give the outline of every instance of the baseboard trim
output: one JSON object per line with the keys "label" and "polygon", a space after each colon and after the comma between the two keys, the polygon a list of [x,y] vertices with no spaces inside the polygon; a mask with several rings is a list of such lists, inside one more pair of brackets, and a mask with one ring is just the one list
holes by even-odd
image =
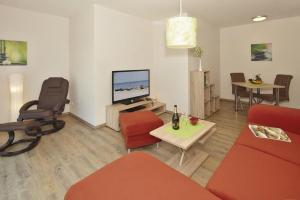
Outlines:
{"label": "baseboard trim", "polygon": [[93,129],[97,129],[101,128],[106,127],[106,126],[105,122],[104,124],[102,124],[95,126],[84,120],[75,114],[70,112],[69,111],[68,115],[79,121],[89,127]]}
{"label": "baseboard trim", "polygon": [[62,117],[70,115],[70,112],[65,112],[61,114]]}
{"label": "baseboard trim", "polygon": [[[234,103],[236,101],[233,99],[226,99],[222,98],[223,99],[219,99],[221,100],[219,101],[228,102]],[[244,99],[241,99],[240,101],[245,104],[248,104],[248,101]]]}
{"label": "baseboard trim", "polygon": [[220,101],[229,102],[235,102],[233,101],[235,100],[231,99],[220,98]]}
{"label": "baseboard trim", "polygon": [[168,110],[166,110],[165,113],[169,114],[173,114],[175,112]]}

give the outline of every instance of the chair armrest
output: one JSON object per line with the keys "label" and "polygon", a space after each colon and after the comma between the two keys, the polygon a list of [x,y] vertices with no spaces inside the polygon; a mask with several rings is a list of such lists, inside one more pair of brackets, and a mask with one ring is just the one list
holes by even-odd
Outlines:
{"label": "chair armrest", "polygon": [[300,135],[300,109],[296,109],[283,107],[279,107],[267,105],[255,105],[249,110],[248,117],[248,123],[251,123],[280,128],[286,131],[295,133]]}
{"label": "chair armrest", "polygon": [[[62,104],[57,104],[53,109],[53,110],[55,113],[59,113],[62,106],[65,106]],[[65,104],[69,104],[70,102],[70,100],[68,99],[66,99]]]}
{"label": "chair armrest", "polygon": [[52,111],[56,114],[58,114],[60,111],[62,105],[60,104],[56,104],[56,105],[53,109]]}
{"label": "chair armrest", "polygon": [[26,103],[21,107],[19,111],[20,113],[27,110],[31,107],[35,105],[39,105],[38,104],[39,101],[37,100],[32,100],[34,101],[30,101]]}

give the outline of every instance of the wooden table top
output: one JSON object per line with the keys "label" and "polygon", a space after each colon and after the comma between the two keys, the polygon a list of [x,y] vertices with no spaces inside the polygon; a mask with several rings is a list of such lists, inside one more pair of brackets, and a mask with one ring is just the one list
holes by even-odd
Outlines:
{"label": "wooden table top", "polygon": [[170,133],[166,130],[166,127],[170,125],[172,123],[170,122],[150,132],[150,136],[151,135],[171,144],[180,148],[186,150],[196,142],[203,137],[208,133],[214,128],[216,124],[215,123],[203,120],[199,120],[199,122],[197,123],[204,125],[204,127],[196,133],[189,137],[185,138],[186,137],[181,137],[177,135]]}
{"label": "wooden table top", "polygon": [[247,88],[252,89],[266,89],[281,88],[285,88],[285,86],[276,85],[267,83],[257,84],[253,84],[249,82],[234,82],[231,84],[238,86]]}

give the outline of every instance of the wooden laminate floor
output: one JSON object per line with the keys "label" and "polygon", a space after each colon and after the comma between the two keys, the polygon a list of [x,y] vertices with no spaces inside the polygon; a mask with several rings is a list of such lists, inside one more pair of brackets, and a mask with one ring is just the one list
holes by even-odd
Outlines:
{"label": "wooden laminate floor", "polygon": [[[65,116],[64,119],[67,123],[66,127],[58,133],[43,137],[39,145],[33,150],[29,152],[15,157],[5,158],[0,158],[0,200],[62,200],[68,188],[74,183],[98,169],[127,153],[124,144],[123,139],[119,133],[105,127],[95,130],[88,127],[70,116]],[[233,109],[233,103],[229,102],[222,102],[220,111],[207,120],[217,123],[217,131],[200,148],[209,154],[208,158],[206,159],[191,177],[195,181],[204,187],[224,157],[235,141],[246,121],[246,113],[235,113]],[[159,152],[154,145],[138,149],[136,150],[146,152],[153,155],[164,162],[167,162],[173,155],[178,153],[178,149],[171,145],[161,142]],[[170,121],[172,115],[164,114],[160,116],[165,122]],[[0,143],[5,140],[6,135],[0,132]]]}

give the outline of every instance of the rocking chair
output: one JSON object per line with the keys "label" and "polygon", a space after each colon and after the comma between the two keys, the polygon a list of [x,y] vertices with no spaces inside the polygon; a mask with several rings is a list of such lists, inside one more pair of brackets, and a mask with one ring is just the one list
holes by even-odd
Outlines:
{"label": "rocking chair", "polygon": [[[31,120],[38,121],[42,127],[49,126],[49,124],[53,128],[44,130],[42,128],[41,134],[44,135],[54,133],[60,130],[65,126],[65,122],[62,120],[57,120],[58,116],[62,114],[64,110],[66,104],[70,102],[67,98],[69,86],[69,83],[67,79],[52,77],[54,78],[49,78],[43,82],[43,83],[39,97],[39,100],[30,101],[22,106],[20,110],[20,114],[17,121]],[[36,131],[34,130],[26,130],[26,134],[30,136],[36,135]],[[33,105],[37,105],[36,109],[29,110]]]}

